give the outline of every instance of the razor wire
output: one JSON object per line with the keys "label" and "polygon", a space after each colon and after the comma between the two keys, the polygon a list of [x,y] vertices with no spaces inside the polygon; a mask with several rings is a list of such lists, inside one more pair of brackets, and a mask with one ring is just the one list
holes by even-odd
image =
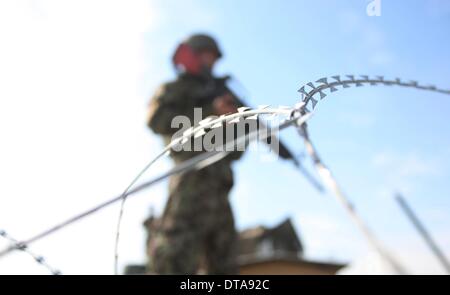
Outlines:
{"label": "razor wire", "polygon": [[[368,242],[393,268],[398,274],[407,274],[404,269],[393,257],[375,236],[363,219],[357,212],[355,208],[344,193],[336,179],[328,168],[321,160],[316,149],[310,139],[306,124],[297,128],[299,134],[303,138],[307,153],[309,154],[318,173],[324,184],[326,185],[356,224]],[[368,85],[372,86],[381,85],[391,86],[393,85],[437,92],[450,95],[450,90],[440,89],[433,85],[421,85],[416,81],[402,81],[399,77],[392,80],[387,80],[382,76],[378,76],[371,78],[367,75],[360,75],[360,79],[355,78],[355,75],[346,75],[347,80],[342,79],[340,75],[329,78],[321,78],[315,81],[320,86],[315,86],[313,82],[309,82],[301,87],[298,92],[302,93],[304,105],[300,111],[304,114],[309,112],[308,106],[309,102],[313,111],[318,102],[327,96],[323,91],[328,90],[332,93],[338,91],[338,85],[343,87],[340,89],[349,88],[353,85],[357,87]],[[307,92],[306,87],[312,88]],[[332,83],[327,79],[333,79]],[[320,94],[318,99],[316,94]]]}
{"label": "razor wire", "polygon": [[[273,115],[278,114],[282,114],[292,116],[294,109],[286,106],[281,106],[276,109],[270,110],[268,105],[260,105],[257,109],[252,111],[250,107],[242,107],[238,108],[237,113],[226,115],[222,115],[216,119],[212,119],[212,117],[208,117],[200,121],[199,122],[197,127],[191,127],[184,131],[182,136],[174,140],[159,154],[146,165],[137,175],[127,187],[123,193],[123,197],[121,202],[117,224],[114,249],[114,274],[118,275],[119,245],[121,225],[123,216],[125,203],[127,198],[127,193],[131,188],[150,167],[159,159],[170,154],[170,150],[180,144],[184,143],[192,137],[197,138],[206,134],[205,130],[209,128],[213,129],[221,127],[224,122],[229,123],[237,123],[242,117],[246,117],[247,120],[251,119],[254,120],[258,119],[258,115],[267,114],[269,113]],[[317,186],[319,186],[313,177],[297,162],[296,165],[308,179],[310,181]],[[297,109],[303,108],[303,103],[296,105]],[[264,129],[265,125],[261,125]],[[222,155],[223,158],[226,154]]]}
{"label": "razor wire", "polygon": [[19,242],[18,240],[14,238],[4,230],[0,230],[0,236],[7,240],[10,243],[17,249],[22,251],[26,253],[38,264],[42,266],[48,270],[52,275],[60,275],[62,274],[60,270],[54,268],[46,262],[46,260],[43,255],[38,255],[33,252],[29,250],[27,245]]}
{"label": "razor wire", "polygon": [[[150,180],[139,185],[132,189],[128,189],[126,194],[122,194],[106,201],[94,207],[45,230],[38,234],[28,239],[10,246],[0,252],[0,258],[18,249],[18,245],[28,246],[32,243],[37,241],[59,230],[84,218],[106,207],[159,182],[173,175],[196,169],[200,169],[213,163],[211,161],[201,167],[199,165],[219,154],[225,155],[229,152],[227,150],[223,151],[213,151],[201,154],[179,164],[168,171]],[[214,119],[203,120],[200,126],[186,130],[182,136],[174,140],[159,154],[150,162],[150,165],[163,156],[168,154],[169,151],[177,145],[186,142],[191,136],[200,136],[206,127],[217,128],[219,123],[227,122],[230,123],[238,122],[241,117],[254,117],[250,119],[256,119],[258,115],[265,114],[285,114],[288,119],[281,123],[277,128],[281,130],[294,124],[302,124],[309,118],[309,114],[301,117],[290,118],[294,109],[289,107],[271,108],[268,106],[262,106],[254,110],[247,110],[247,108],[240,109],[238,113],[231,114]],[[242,136],[237,139],[239,141],[247,140],[246,137],[253,139],[260,134],[258,130],[246,136]],[[235,144],[236,139],[226,144],[228,145]],[[299,104],[300,108],[303,104]]]}
{"label": "razor wire", "polygon": [[[126,199],[131,195],[136,193],[165,179],[170,176],[194,169],[200,169],[224,157],[228,152],[224,151],[203,153],[184,162],[157,177],[132,188],[145,172],[159,159],[170,154],[170,150],[176,146],[185,142],[191,137],[198,137],[204,135],[206,127],[217,128],[224,122],[231,123],[238,122],[241,117],[249,116],[257,116],[261,114],[290,114],[290,119],[277,126],[281,130],[296,123],[299,133],[303,137],[309,156],[314,160],[314,165],[322,180],[331,190],[362,231],[371,245],[400,273],[404,272],[400,265],[396,263],[370,231],[340,188],[337,181],[332,175],[330,170],[323,164],[310,140],[305,122],[309,118],[310,112],[308,105],[314,110],[318,102],[328,95],[323,92],[328,89],[330,93],[340,90],[336,87],[348,88],[353,85],[357,87],[368,85],[384,85],[389,86],[394,85],[436,92],[444,94],[450,94],[450,90],[440,89],[433,85],[422,85],[415,81],[403,81],[399,78],[387,81],[382,75],[371,78],[367,75],[360,75],[360,79],[353,75],[346,75],[347,79],[342,79],[343,76],[337,75],[307,83],[298,90],[302,95],[302,101],[293,108],[287,107],[282,107],[271,109],[266,106],[261,106],[254,110],[250,110],[246,107],[239,108],[237,114],[223,115],[216,119],[207,118],[199,122],[199,126],[190,128],[184,132],[182,136],[174,140],[167,146],[151,161],[139,173],[121,195],[115,197],[42,232],[23,242],[16,241],[9,247],[0,252],[0,258],[5,255],[15,250],[24,250],[32,243],[43,238],[108,206],[118,201],[122,201],[117,227],[116,239],[116,252],[118,249],[118,244],[120,233],[120,226]],[[38,263],[47,265],[41,256],[33,255]],[[117,273],[118,254],[115,252],[115,272]],[[312,88],[306,91],[306,86]],[[319,93],[319,98],[314,96]],[[334,79],[330,83],[328,79]],[[321,83],[317,86],[313,83]],[[60,274],[56,270],[54,274]]]}
{"label": "razor wire", "polygon": [[[355,78],[355,75],[346,75],[348,80],[342,79],[340,75],[330,77],[335,80],[329,83],[327,77],[316,80],[316,83],[322,84],[316,87],[313,82],[309,82],[303,86],[298,90],[303,96],[303,105],[299,105],[294,109],[300,111],[302,115],[310,113],[307,106],[310,101],[314,111],[318,101],[313,95],[320,94],[320,101],[328,95],[323,92],[328,89],[330,93],[338,91],[338,86],[342,86],[342,88],[350,88],[352,84],[358,87],[366,85],[375,86],[379,84],[390,86],[394,85],[424,90],[432,91],[445,94],[450,94],[450,90],[440,89],[433,85],[421,85],[416,81],[405,82],[398,78],[391,80],[387,80],[382,76],[378,76],[371,78],[367,75],[360,75],[360,79]],[[403,268],[389,253],[376,238],[364,221],[356,211],[354,207],[345,195],[331,172],[321,160],[308,135],[306,124],[302,124],[302,127],[298,126],[299,134],[303,137],[307,152],[313,160],[316,169],[324,184],[330,189],[352,218],[356,223],[368,241],[379,253],[398,273],[405,274],[406,272]],[[117,274],[118,256],[118,247],[120,224],[123,213],[123,207],[127,197],[123,197],[118,224],[115,249],[115,274]],[[204,129],[200,128],[200,135],[205,134]],[[306,85],[311,88],[309,91],[305,90]],[[139,174],[143,175],[144,171]]]}
{"label": "razor wire", "polygon": [[[344,75],[349,79],[345,80],[342,75],[336,75],[328,78],[326,77],[316,80],[315,83],[319,83],[318,87],[313,82],[309,82],[302,86],[298,91],[303,97],[302,101],[305,103],[305,111],[309,112],[308,106],[309,102],[313,110],[314,110],[318,102],[328,96],[323,91],[328,90],[332,93],[339,90],[338,85],[343,87],[340,89],[349,88],[353,85],[359,87],[367,85],[372,86],[382,85],[391,86],[393,85],[431,91],[450,95],[450,89],[441,89],[433,85],[420,85],[418,81],[412,80],[408,81],[404,81],[400,78],[396,78],[392,80],[386,79],[382,76],[378,76],[371,78],[367,75],[359,75],[359,80],[356,75]],[[313,96],[319,93],[319,98]],[[307,86],[312,89],[307,90]]]}

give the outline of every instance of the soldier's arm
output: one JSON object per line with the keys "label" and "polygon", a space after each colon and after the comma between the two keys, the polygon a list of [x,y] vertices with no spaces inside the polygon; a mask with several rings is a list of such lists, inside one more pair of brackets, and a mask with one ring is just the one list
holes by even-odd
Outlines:
{"label": "soldier's arm", "polygon": [[209,99],[198,98],[193,86],[187,83],[177,83],[171,83],[163,84],[157,91],[151,101],[149,106],[147,123],[148,127],[158,134],[165,135],[172,135],[178,130],[171,128],[171,123],[173,118],[178,115],[186,116],[190,120],[191,124],[194,124],[194,108],[201,108],[202,112],[202,119],[206,117],[214,114],[213,108]]}
{"label": "soldier's arm", "polygon": [[182,93],[175,91],[171,89],[170,85],[164,84],[157,90],[155,94],[151,100],[148,111],[147,124],[150,129],[154,132],[158,134],[165,135],[170,135],[172,134],[177,131],[171,128],[171,124],[173,117],[180,113],[180,106]]}

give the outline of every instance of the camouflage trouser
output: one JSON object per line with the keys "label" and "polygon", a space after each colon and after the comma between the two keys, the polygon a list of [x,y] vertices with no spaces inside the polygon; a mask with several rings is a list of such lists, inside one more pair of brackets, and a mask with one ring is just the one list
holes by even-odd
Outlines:
{"label": "camouflage trouser", "polygon": [[228,199],[228,195],[231,185],[224,185],[223,179],[217,179],[214,174],[214,170],[208,168],[171,179],[170,196],[163,215],[160,226],[149,242],[149,255],[150,260],[149,267],[151,272],[161,274],[197,274],[200,267],[210,274],[237,274],[236,253],[237,246],[236,241],[237,237],[232,212]]}

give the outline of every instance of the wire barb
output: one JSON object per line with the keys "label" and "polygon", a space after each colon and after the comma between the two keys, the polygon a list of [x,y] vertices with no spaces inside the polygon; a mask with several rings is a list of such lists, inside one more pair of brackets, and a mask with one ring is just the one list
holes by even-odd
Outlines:
{"label": "wire barb", "polygon": [[[372,78],[368,75],[359,75],[358,80],[355,75],[344,75],[349,79],[342,79],[342,76],[338,75],[330,76],[334,81],[329,82],[327,78],[321,78],[315,81],[322,84],[316,88],[313,83],[309,82],[299,88],[298,92],[302,94],[302,101],[306,103],[304,107],[306,110],[309,103],[314,111],[319,100],[312,97],[317,94],[320,94],[320,101],[328,95],[323,91],[327,90],[331,93],[340,90],[336,87],[348,88],[352,85],[359,87],[366,85],[375,86],[380,85],[391,86],[393,85],[413,88],[421,90],[431,91],[446,94],[450,94],[450,90],[445,89],[441,89],[433,85],[422,85],[417,81],[413,80],[405,83],[401,78],[396,78],[392,80],[388,80],[383,76],[376,76]],[[306,89],[306,86],[313,88],[308,91]]]}
{"label": "wire barb", "polygon": [[60,270],[54,268],[47,263],[45,258],[43,256],[39,255],[36,254],[29,250],[27,245],[19,241],[11,236],[4,230],[0,230],[0,236],[7,240],[7,241],[11,243],[10,249],[16,249],[28,254],[28,255],[32,257],[36,263],[44,267],[53,275],[60,275],[62,274]]}
{"label": "wire barb", "polygon": [[[339,74],[331,77],[334,81],[329,81],[327,77],[316,80],[321,85],[315,86],[313,82],[308,82],[297,91],[302,94],[302,101],[294,107],[284,107],[272,108],[268,106],[260,106],[256,109],[240,108],[236,114],[222,115],[216,119],[208,118],[199,122],[199,126],[188,129],[178,138],[173,140],[168,146],[143,168],[121,195],[115,197],[50,228],[27,240],[20,242],[9,236],[4,230],[0,230],[0,235],[10,241],[12,245],[8,248],[0,252],[0,257],[5,255],[15,250],[20,250],[32,256],[36,262],[44,266],[54,275],[61,274],[61,272],[49,266],[43,256],[36,255],[28,250],[28,246],[32,243],[43,238],[108,206],[122,200],[117,226],[115,248],[115,274],[119,273],[117,269],[119,255],[118,248],[120,232],[120,226],[127,197],[172,175],[185,172],[203,165],[205,161],[212,163],[211,159],[219,159],[218,155],[225,152],[208,152],[197,156],[176,166],[167,172],[153,179],[133,188],[136,183],[147,170],[159,159],[170,154],[172,149],[184,143],[192,137],[198,137],[205,134],[205,129],[211,129],[223,126],[224,122],[233,123],[237,122],[242,118],[256,119],[263,114],[270,115],[282,114],[291,117],[280,124],[279,129],[285,128],[293,124],[297,124],[300,134],[305,138],[305,142],[316,167],[325,184],[332,188],[337,196],[357,222],[370,241],[380,250],[380,245],[376,242],[360,219],[351,203],[346,200],[331,173],[321,162],[308,138],[305,122],[309,117],[308,105],[310,101],[312,109],[316,109],[319,99],[313,97],[318,93],[321,100],[327,96],[325,90],[332,92],[339,90],[338,86],[348,89],[352,85],[356,86],[373,85],[394,85],[432,91],[445,94],[450,94],[450,90],[440,89],[433,85],[423,86],[416,81],[404,82],[399,78],[392,80],[386,80],[382,75],[371,78],[367,75],[360,75],[361,79],[356,79],[354,75],[345,75],[349,79],[345,80]],[[393,261],[385,251],[381,251],[388,260]],[[311,88],[308,92],[306,86]],[[397,264],[396,269],[400,269]]]}

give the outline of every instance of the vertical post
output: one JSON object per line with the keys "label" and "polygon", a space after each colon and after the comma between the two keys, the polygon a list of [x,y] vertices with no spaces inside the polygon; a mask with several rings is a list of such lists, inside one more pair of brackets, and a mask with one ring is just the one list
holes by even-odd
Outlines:
{"label": "vertical post", "polygon": [[398,203],[415,227],[416,229],[425,241],[433,253],[438,259],[449,275],[450,273],[450,264],[449,262],[434,240],[432,238],[426,229],[417,216],[412,210],[406,201],[399,192],[394,196]]}
{"label": "vertical post", "polygon": [[385,261],[389,263],[393,270],[398,274],[405,275],[407,272],[386,249],[370,230],[363,219],[358,213],[347,197],[341,189],[338,183],[330,171],[321,160],[316,150],[309,137],[307,129],[305,125],[302,125],[297,128],[298,133],[303,137],[306,150],[312,159],[315,167],[322,180],[326,187],[330,190],[352,219],[369,243]]}

